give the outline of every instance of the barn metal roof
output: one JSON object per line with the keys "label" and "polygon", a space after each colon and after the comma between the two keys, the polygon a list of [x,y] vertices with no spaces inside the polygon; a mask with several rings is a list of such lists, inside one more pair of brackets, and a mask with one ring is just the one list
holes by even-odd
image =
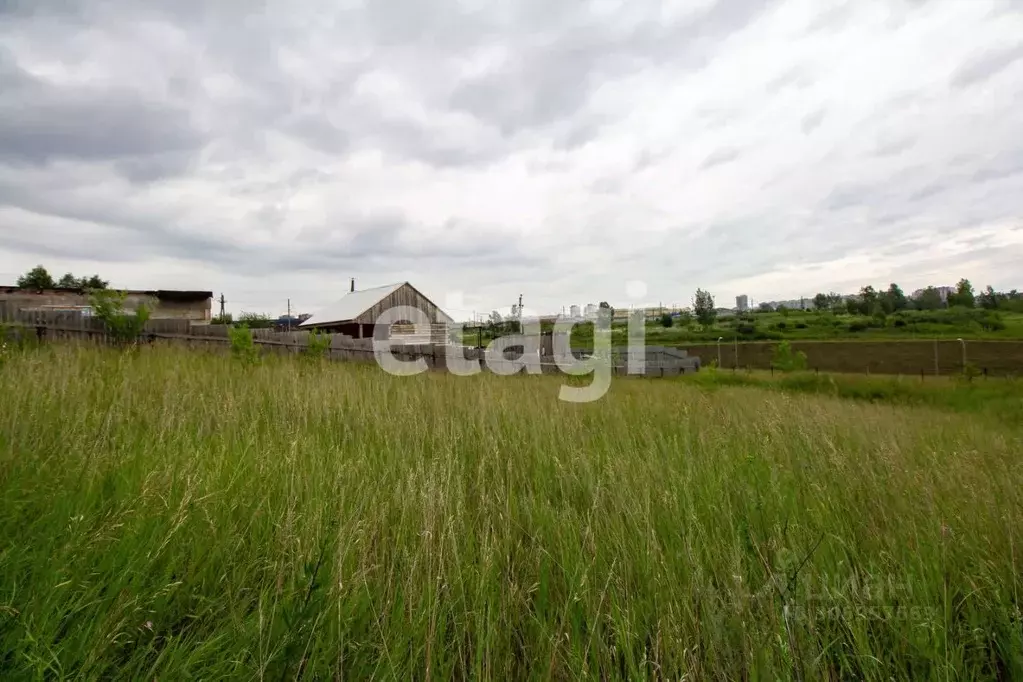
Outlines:
{"label": "barn metal roof", "polygon": [[344,322],[355,319],[401,287],[407,282],[393,284],[351,292],[347,293],[343,298],[319,311],[303,322],[298,326],[307,327]]}

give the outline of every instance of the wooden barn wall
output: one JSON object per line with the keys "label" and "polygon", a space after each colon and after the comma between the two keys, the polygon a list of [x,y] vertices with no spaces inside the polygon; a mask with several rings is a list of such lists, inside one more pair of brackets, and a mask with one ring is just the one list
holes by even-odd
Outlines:
{"label": "wooden barn wall", "polygon": [[447,321],[436,305],[409,285],[405,284],[361,315],[352,321],[364,324],[374,324],[379,317],[387,310],[394,307],[405,306],[416,308],[426,313],[429,317],[431,322],[438,323]]}

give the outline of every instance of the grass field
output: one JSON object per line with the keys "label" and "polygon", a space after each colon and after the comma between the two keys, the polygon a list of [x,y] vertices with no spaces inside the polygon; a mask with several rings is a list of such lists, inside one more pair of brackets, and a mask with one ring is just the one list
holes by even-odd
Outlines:
{"label": "grass field", "polygon": [[870,402],[710,381],[619,379],[602,401],[579,405],[556,400],[563,378],[426,375],[393,378],[375,367],[269,358],[253,368],[197,351],[150,347],[135,353],[55,346],[11,354],[0,367],[0,678],[467,679],[1003,679],[1023,677],[1023,617],[1020,607],[1023,525],[1023,429],[996,413]]}

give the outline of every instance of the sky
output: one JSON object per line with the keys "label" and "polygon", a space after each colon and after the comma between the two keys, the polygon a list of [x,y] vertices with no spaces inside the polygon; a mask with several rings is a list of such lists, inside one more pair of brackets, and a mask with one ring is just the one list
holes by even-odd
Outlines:
{"label": "sky", "polygon": [[712,292],[719,306],[731,307],[738,293],[763,302],[898,282],[907,291],[969,278],[978,287],[1023,288],[1023,0],[646,0],[571,2],[564,0],[244,0],[152,2],[121,0],[0,0],[0,285],[41,263],[53,273],[99,274],[118,288],[212,290],[234,312],[313,312],[343,295],[353,276],[359,289],[408,280],[457,319],[509,308],[522,294],[526,312],[551,313],[573,304],[689,305],[697,286]]}

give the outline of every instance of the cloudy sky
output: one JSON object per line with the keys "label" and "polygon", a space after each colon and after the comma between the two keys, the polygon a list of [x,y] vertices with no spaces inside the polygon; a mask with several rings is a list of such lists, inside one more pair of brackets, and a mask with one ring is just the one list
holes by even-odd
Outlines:
{"label": "cloudy sky", "polygon": [[295,310],[311,312],[343,294],[354,275],[360,288],[408,279],[458,318],[512,304],[523,293],[527,309],[550,313],[572,303],[687,304],[699,285],[730,306],[738,293],[766,301],[898,281],[907,290],[969,277],[976,284],[1023,289],[1023,0],[623,0],[365,0],[166,0],[0,0],[0,284],[41,262],[53,272],[99,273],[121,288],[205,288],[227,297],[229,310],[282,313],[289,297]]}

